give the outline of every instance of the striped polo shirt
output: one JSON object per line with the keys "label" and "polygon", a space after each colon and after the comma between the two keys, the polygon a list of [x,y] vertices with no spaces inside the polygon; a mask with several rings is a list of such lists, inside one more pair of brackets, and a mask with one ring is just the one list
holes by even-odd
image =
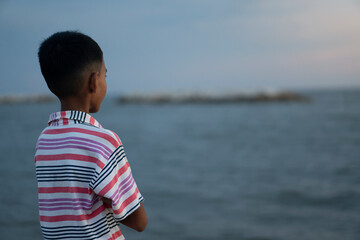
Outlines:
{"label": "striped polo shirt", "polygon": [[[35,162],[38,185],[38,195],[40,222],[43,235],[45,239],[75,239],[79,240],[102,239],[124,239],[118,223],[138,208],[143,200],[135,182],[121,142],[118,136],[110,130],[105,129],[92,117],[86,113],[78,111],[64,111],[51,114],[48,127],[44,129],[39,137],[36,147]],[[105,205],[99,196],[107,198],[112,200],[112,206]]]}

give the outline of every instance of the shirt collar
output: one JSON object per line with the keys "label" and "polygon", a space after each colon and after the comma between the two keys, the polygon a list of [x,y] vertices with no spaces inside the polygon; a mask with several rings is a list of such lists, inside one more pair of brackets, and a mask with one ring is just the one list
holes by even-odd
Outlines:
{"label": "shirt collar", "polygon": [[91,125],[97,127],[102,128],[102,127],[98,121],[89,114],[86,113],[81,111],[70,110],[68,111],[64,111],[52,113],[50,116],[48,123],[49,126],[55,126],[66,125],[70,124],[83,123]]}

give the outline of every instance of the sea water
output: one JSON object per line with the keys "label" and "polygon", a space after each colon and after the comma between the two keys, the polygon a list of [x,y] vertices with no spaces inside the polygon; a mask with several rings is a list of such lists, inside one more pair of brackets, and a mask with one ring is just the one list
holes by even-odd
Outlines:
{"label": "sea water", "polygon": [[[105,101],[100,112],[93,115],[104,127],[114,130],[121,138],[136,181],[145,199],[144,205],[149,216],[149,224],[144,233],[138,233],[123,226],[123,233],[127,239],[155,239],[192,240],[218,239],[271,240],[330,239],[355,240],[360,239],[360,90],[305,91],[311,102],[291,103],[181,104],[177,105],[165,104],[152,105],[142,104],[117,105],[114,98],[109,97]],[[0,198],[0,239],[41,239],[37,206],[37,190],[33,158],[37,137],[46,125],[50,113],[59,110],[58,102],[50,103],[0,105],[0,147],[1,151],[0,178],[1,189]]]}

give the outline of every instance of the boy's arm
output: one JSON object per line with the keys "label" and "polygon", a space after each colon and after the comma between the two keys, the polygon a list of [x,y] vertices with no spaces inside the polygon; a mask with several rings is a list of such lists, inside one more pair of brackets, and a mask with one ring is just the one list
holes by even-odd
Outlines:
{"label": "boy's arm", "polygon": [[[124,220],[120,221],[123,224],[139,232],[140,232],[144,231],[148,223],[148,218],[144,207],[142,203],[140,203],[140,207],[135,211],[125,218]],[[106,205],[111,206],[112,202],[111,200],[103,197],[101,197],[102,200]]]}
{"label": "boy's arm", "polygon": [[123,224],[139,232],[140,232],[144,231],[148,223],[148,218],[144,207],[142,203],[140,203],[140,207],[135,211],[125,218],[124,220],[120,221]]}

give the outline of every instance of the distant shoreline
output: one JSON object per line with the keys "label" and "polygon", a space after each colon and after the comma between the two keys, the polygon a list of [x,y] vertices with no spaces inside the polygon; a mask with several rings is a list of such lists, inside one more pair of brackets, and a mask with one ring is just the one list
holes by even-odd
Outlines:
{"label": "distant shoreline", "polygon": [[[311,98],[294,92],[282,91],[284,92],[268,92],[246,93],[220,94],[191,93],[179,94],[164,93],[154,94],[138,94],[126,95],[118,97],[115,96],[115,100],[117,104],[216,104],[239,103],[251,103],[274,102],[309,102]],[[3,96],[0,96],[0,104],[3,105],[8,104],[31,103],[44,103],[57,101],[55,97],[50,95],[7,95]]]}
{"label": "distant shoreline", "polygon": [[49,102],[53,102],[57,99],[56,98],[50,95],[6,95],[4,96],[0,96],[0,104],[8,104],[27,103],[38,103]]}
{"label": "distant shoreline", "polygon": [[296,93],[290,92],[279,92],[273,93],[261,92],[256,93],[248,94],[241,93],[235,94],[225,94],[219,95],[198,93],[182,94],[170,94],[130,95],[119,97],[117,99],[117,104],[215,104],[238,103],[246,103],[269,102],[306,102],[310,101],[309,97],[304,96]]}

